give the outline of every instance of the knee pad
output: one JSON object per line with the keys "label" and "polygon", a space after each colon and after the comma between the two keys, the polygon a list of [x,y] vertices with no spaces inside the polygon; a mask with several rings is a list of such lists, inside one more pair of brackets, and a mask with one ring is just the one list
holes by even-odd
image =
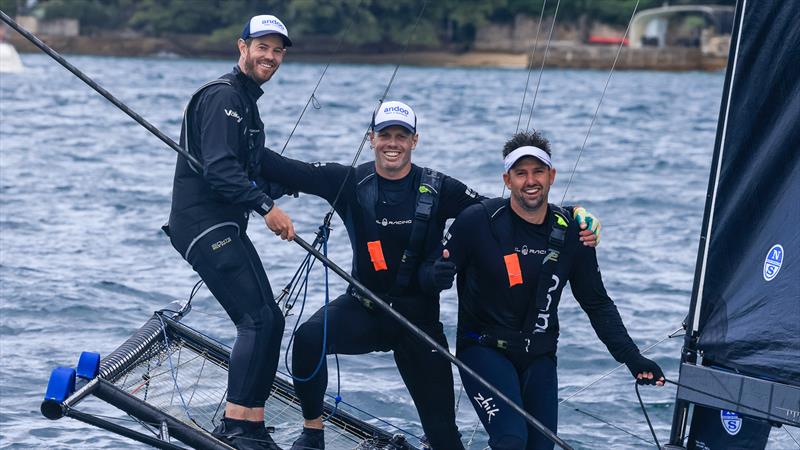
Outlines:
{"label": "knee pad", "polygon": [[489,439],[489,444],[492,450],[520,450],[525,448],[526,444],[526,439],[520,436],[514,435],[510,435],[506,434],[498,437],[497,439],[493,438]]}

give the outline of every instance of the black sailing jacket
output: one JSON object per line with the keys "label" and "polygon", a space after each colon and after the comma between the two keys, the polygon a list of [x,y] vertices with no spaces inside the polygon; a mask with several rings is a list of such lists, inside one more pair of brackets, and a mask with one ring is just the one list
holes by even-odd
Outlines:
{"label": "black sailing jacket", "polygon": [[184,236],[191,239],[210,227],[220,223],[231,221],[237,223],[241,230],[245,229],[248,213],[252,210],[263,216],[272,208],[273,202],[269,195],[269,186],[261,176],[265,137],[264,125],[260,118],[256,102],[263,92],[255,82],[236,67],[231,72],[222,76],[219,82],[211,82],[194,94],[187,107],[181,132],[180,144],[202,163],[202,170],[192,167],[186,158],[178,155],[173,186],[172,205],[169,222],[171,234]]}

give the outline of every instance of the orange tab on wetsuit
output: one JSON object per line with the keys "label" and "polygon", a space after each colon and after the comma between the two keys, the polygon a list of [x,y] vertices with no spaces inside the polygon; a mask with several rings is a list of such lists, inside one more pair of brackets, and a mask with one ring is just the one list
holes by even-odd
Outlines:
{"label": "orange tab on wetsuit", "polygon": [[381,243],[378,239],[378,241],[372,241],[367,243],[370,257],[371,261],[373,264],[375,271],[388,270],[387,266],[382,249]]}
{"label": "orange tab on wetsuit", "polygon": [[509,281],[509,287],[512,287],[518,284],[522,284],[523,280],[519,261],[518,254],[515,252],[504,256],[505,263]]}

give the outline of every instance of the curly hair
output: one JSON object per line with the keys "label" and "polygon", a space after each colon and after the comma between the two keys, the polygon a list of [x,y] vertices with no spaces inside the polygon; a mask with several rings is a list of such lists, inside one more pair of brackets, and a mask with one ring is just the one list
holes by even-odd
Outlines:
{"label": "curly hair", "polygon": [[504,158],[510,153],[516,149],[525,146],[533,146],[542,149],[549,155],[551,155],[550,145],[548,140],[542,136],[539,132],[534,130],[529,132],[525,131],[515,133],[505,144],[502,152]]}

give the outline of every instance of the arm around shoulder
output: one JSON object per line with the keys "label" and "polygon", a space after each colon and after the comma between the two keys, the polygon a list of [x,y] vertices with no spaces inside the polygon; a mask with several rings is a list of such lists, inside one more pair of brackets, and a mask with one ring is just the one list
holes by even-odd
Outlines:
{"label": "arm around shoulder", "polygon": [[293,192],[301,192],[322,197],[327,200],[332,201],[346,177],[350,167],[335,163],[309,163],[280,155],[267,148],[261,170],[262,177],[268,181],[278,183]]}

